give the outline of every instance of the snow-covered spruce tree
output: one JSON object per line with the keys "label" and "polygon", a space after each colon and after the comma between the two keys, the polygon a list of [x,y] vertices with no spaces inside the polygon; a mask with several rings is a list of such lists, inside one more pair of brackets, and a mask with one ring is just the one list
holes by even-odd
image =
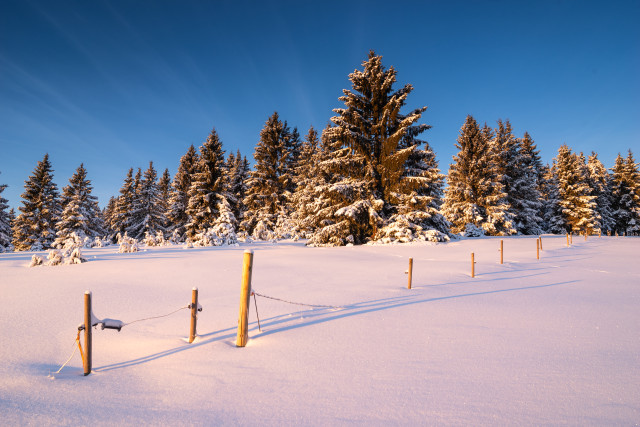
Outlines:
{"label": "snow-covered spruce tree", "polygon": [[309,244],[317,245],[343,245],[349,243],[363,243],[378,238],[378,232],[398,210],[402,192],[410,187],[405,186],[407,161],[423,142],[415,138],[431,126],[417,123],[426,107],[415,109],[406,115],[400,112],[413,88],[409,83],[398,90],[393,89],[397,73],[393,66],[386,70],[381,63],[382,57],[371,51],[367,60],[363,62],[363,71],[356,70],[349,75],[353,90],[343,90],[344,96],[339,98],[346,107],[333,110],[336,114],[331,120],[334,126],[323,131],[324,145],[330,156],[326,165],[336,176],[331,178],[316,212],[322,212],[318,221],[323,227],[315,232]]}
{"label": "snow-covered spruce tree", "polygon": [[134,207],[136,196],[136,192],[135,183],[133,175],[133,168],[130,168],[128,171],[122,186],[119,191],[120,195],[117,197],[115,208],[111,217],[111,227],[114,234],[124,235],[131,224],[131,213]]}
{"label": "snow-covered spruce tree", "polygon": [[449,223],[440,212],[443,196],[443,189],[444,175],[440,173],[436,157],[429,144],[425,141],[425,147],[414,151],[407,160],[404,176],[401,180],[401,185],[393,201],[396,206],[396,213],[391,216],[385,225],[377,234],[377,240],[384,242],[407,242],[416,240],[439,241],[449,240]]}
{"label": "snow-covered spruce tree", "polygon": [[638,172],[638,166],[635,161],[630,149],[626,160],[618,153],[612,172],[611,193],[612,191],[612,208],[615,221],[615,231],[620,234],[625,233],[630,234],[640,232],[640,175]]}
{"label": "snow-covered spruce tree", "polygon": [[278,236],[277,232],[278,224],[289,216],[287,209],[289,195],[288,191],[292,180],[292,172],[289,168],[291,153],[289,149],[291,134],[286,123],[280,120],[277,111],[270,116],[260,133],[260,139],[255,148],[254,155],[255,163],[247,181],[246,195],[243,202],[247,209],[240,228],[257,240],[268,240],[285,236]]}
{"label": "snow-covered spruce tree", "polygon": [[85,237],[91,239],[104,234],[104,229],[97,198],[91,194],[93,189],[91,185],[91,181],[87,178],[87,172],[82,163],[70,179],[69,184],[63,188],[62,202],[63,208],[60,220],[56,223],[57,236],[53,246],[60,248],[64,247],[67,240],[76,238],[84,241]]}
{"label": "snow-covered spruce tree", "polygon": [[227,181],[228,187],[228,191],[232,197],[229,198],[231,209],[237,221],[242,222],[246,208],[243,203],[245,196],[247,187],[246,183],[249,173],[249,165],[247,159],[241,155],[239,149],[236,154],[230,153],[227,163],[228,177]]}
{"label": "snow-covered spruce tree", "polygon": [[186,212],[189,200],[188,193],[192,182],[192,178],[196,171],[196,165],[199,159],[195,147],[191,145],[184,156],[182,156],[175,176],[171,188],[171,192],[167,216],[170,227],[169,231],[176,235],[176,240],[182,241],[186,232],[186,224],[190,221]]}
{"label": "snow-covered spruce tree", "polygon": [[514,160],[508,168],[509,180],[507,190],[507,201],[510,206],[510,211],[513,215],[515,227],[518,233],[529,235],[539,234],[543,232],[543,220],[541,216],[542,206],[542,197],[540,193],[540,159],[535,145],[529,134],[525,132],[523,139],[516,138],[518,148],[515,154]]}
{"label": "snow-covered spruce tree", "polygon": [[311,126],[300,147],[297,165],[294,171],[295,190],[292,196],[292,205],[295,209],[292,215],[297,232],[303,237],[311,234],[315,229],[312,217],[313,211],[312,206],[315,201],[315,189],[318,185],[317,180],[322,178],[319,175],[319,161],[321,160],[319,156],[320,144],[317,131]]}
{"label": "snow-covered spruce tree", "polygon": [[300,162],[302,143],[297,127],[294,127],[289,136],[285,141],[285,147],[288,154],[286,169],[290,177],[288,182],[288,186],[285,190],[289,197],[288,213],[290,214],[295,211],[295,207],[291,205],[292,198],[291,197],[295,191],[297,185],[295,176],[298,170],[298,166]]}
{"label": "snow-covered spruce tree", "polygon": [[127,219],[128,225],[125,231],[129,237],[135,240],[141,239],[144,235],[145,230],[143,225],[145,218],[145,210],[144,210],[141,192],[142,184],[142,170],[138,167],[137,172],[133,179],[133,192],[131,206]]}
{"label": "snow-covered spruce tree", "polygon": [[555,162],[551,165],[546,165],[543,169],[543,178],[540,185],[543,204],[543,228],[545,232],[559,234],[567,232],[567,229],[561,207],[559,203],[558,186],[558,182]]}
{"label": "snow-covered spruce tree", "polygon": [[7,185],[1,183],[0,188],[0,253],[7,249],[11,246],[12,237],[11,224],[12,219],[8,210],[7,212],[8,207],[9,209],[8,200],[1,196],[3,192],[7,187]]}
{"label": "snow-covered spruce tree", "polygon": [[327,126],[322,133],[320,145],[314,157],[315,168],[313,178],[305,187],[308,193],[305,197],[306,203],[303,228],[313,231],[308,242],[309,246],[339,246],[351,244],[362,244],[368,242],[383,222],[377,212],[382,209],[382,201],[371,199],[369,182],[365,178],[364,170],[365,164],[364,157],[353,152],[349,146],[345,146],[341,138],[331,138],[331,127]]}
{"label": "snow-covered spruce tree", "polygon": [[507,199],[509,199],[510,192],[516,172],[517,164],[520,160],[520,140],[515,137],[512,132],[512,127],[509,120],[503,121],[498,119],[493,138],[490,142],[489,146],[492,152],[495,171],[501,182],[504,191],[507,195]]}
{"label": "snow-covered spruce tree", "polygon": [[520,154],[521,162],[518,168],[520,172],[517,181],[514,185],[515,189],[515,193],[520,195],[519,200],[522,207],[518,208],[518,202],[514,202],[515,208],[514,207],[516,227],[521,233],[530,235],[543,233],[545,229],[544,218],[544,211],[542,190],[544,173],[539,151],[534,141],[528,132],[525,132],[521,140],[520,149]]}
{"label": "snow-covered spruce tree", "polygon": [[[189,240],[196,244],[206,238],[211,239],[210,229],[214,229],[213,234],[220,237],[224,237],[225,241],[219,243],[235,243],[236,220],[231,211],[229,201],[230,197],[226,181],[224,161],[224,152],[217,133],[213,128],[205,143],[200,148],[200,155],[196,164],[191,186],[189,190],[189,200],[186,212],[190,220],[186,225],[186,233]],[[207,241],[202,244],[219,244],[215,241]]]}
{"label": "snow-covered spruce tree", "polygon": [[[591,189],[588,184],[586,172],[586,166],[579,156],[571,152],[570,148],[565,144],[560,147],[554,163],[557,182],[557,200],[560,210],[560,218],[556,218],[551,222],[557,224],[564,223],[564,232],[583,232],[592,233],[595,228],[595,196],[591,196]],[[556,232],[560,231],[557,226],[552,231]]]}
{"label": "snow-covered spruce tree", "polygon": [[49,249],[55,238],[55,225],[59,218],[60,211],[58,187],[53,181],[53,170],[47,153],[37,165],[33,173],[25,183],[25,191],[22,195],[22,205],[18,208],[20,212],[13,224],[13,244],[16,251]]}
{"label": "snow-covered spruce tree", "polygon": [[455,233],[464,232],[468,224],[472,224],[490,235],[508,235],[514,233],[512,215],[508,212],[509,208],[499,172],[496,168],[490,144],[494,137],[490,128],[486,126],[481,130],[473,117],[469,115],[461,129],[460,134],[455,145],[461,151],[453,157],[454,163],[450,165],[447,180],[448,186],[445,192],[445,200],[442,207],[443,214],[451,223],[451,230]]}
{"label": "snow-covered spruce tree", "polygon": [[[523,234],[539,234],[541,230],[540,225],[541,219],[537,215],[541,204],[539,198],[537,175],[535,168],[535,159],[526,157],[536,150],[530,148],[526,153],[523,147],[524,139],[516,138],[513,134],[510,122],[499,119],[495,131],[495,136],[491,142],[491,148],[496,169],[503,190],[506,194],[506,202],[509,207],[508,211],[513,220],[513,225],[517,232]],[[533,144],[529,137],[529,143]]]}
{"label": "snow-covered spruce tree", "polygon": [[611,178],[607,170],[598,158],[597,153],[593,152],[588,158],[587,168],[588,174],[588,182],[594,196],[596,197],[596,221],[595,228],[600,230],[604,233],[614,230],[615,221],[612,214],[611,205],[611,196],[610,192]]}
{"label": "snow-covered spruce tree", "polygon": [[102,216],[106,234],[109,235],[115,234],[115,216],[117,200],[118,199],[111,195],[107,204],[102,211]]}
{"label": "snow-covered spruce tree", "polygon": [[638,165],[633,157],[631,149],[629,149],[626,161],[626,170],[629,182],[632,183],[633,192],[632,196],[634,201],[632,210],[633,216],[633,222],[627,230],[633,235],[640,235],[640,173]]}
{"label": "snow-covered spruce tree", "polygon": [[140,179],[140,170],[133,183],[136,188],[136,195],[134,205],[131,213],[132,223],[127,229],[128,235],[133,238],[139,240],[143,238],[147,233],[152,236],[156,235],[157,231],[165,232],[164,226],[165,220],[164,211],[160,203],[159,190],[157,180],[157,173],[153,166],[153,162],[150,162],[148,168]]}
{"label": "snow-covered spruce tree", "polygon": [[164,237],[168,237],[167,234],[169,233],[170,225],[167,215],[169,208],[171,193],[171,178],[167,167],[158,181],[158,196],[157,205],[158,209],[161,213],[161,221],[162,219],[161,228],[155,233],[161,232]]}

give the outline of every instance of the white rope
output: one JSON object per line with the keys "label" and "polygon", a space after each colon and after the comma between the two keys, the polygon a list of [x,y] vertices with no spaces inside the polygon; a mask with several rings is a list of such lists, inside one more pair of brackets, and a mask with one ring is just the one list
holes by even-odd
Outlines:
{"label": "white rope", "polygon": [[77,344],[78,340],[77,337],[73,344],[74,349],[70,356],[62,365],[54,374],[59,374],[64,367],[70,362],[73,357],[77,349]]}

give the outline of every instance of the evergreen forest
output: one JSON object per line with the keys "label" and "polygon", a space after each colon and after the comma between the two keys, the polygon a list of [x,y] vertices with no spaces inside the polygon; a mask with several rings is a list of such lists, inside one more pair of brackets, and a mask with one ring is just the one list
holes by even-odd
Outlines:
{"label": "evergreen forest", "polygon": [[151,161],[146,168],[129,168],[118,194],[112,196],[101,210],[85,167],[81,163],[61,192],[55,183],[53,167],[46,153],[26,182],[17,213],[1,195],[7,185],[0,185],[0,251],[31,251],[122,243],[156,245],[179,243],[191,246],[215,246],[253,240],[306,239],[309,246],[334,246],[421,241],[443,242],[458,236],[497,236],[577,233],[635,235],[640,234],[640,171],[631,151],[618,155],[612,168],[605,167],[594,151],[586,156],[562,144],[551,164],[544,165],[531,134],[514,135],[510,121],[498,119],[494,128],[477,122],[472,115],[465,117],[455,144],[458,151],[446,174],[441,170],[432,147],[424,138],[431,126],[420,123],[427,106],[408,111],[405,106],[413,90],[411,83],[398,87],[395,68],[382,66],[382,57],[371,51],[361,67],[350,74],[351,89],[344,89],[328,125],[321,130],[310,127],[303,136],[276,112],[266,118],[250,163],[240,151],[227,153],[214,127],[200,147],[190,146],[179,162],[173,178],[167,169],[158,172]]}

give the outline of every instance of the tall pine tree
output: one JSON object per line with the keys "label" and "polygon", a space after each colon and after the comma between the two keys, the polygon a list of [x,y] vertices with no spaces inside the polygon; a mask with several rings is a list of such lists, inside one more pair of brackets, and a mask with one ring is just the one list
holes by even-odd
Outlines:
{"label": "tall pine tree", "polygon": [[9,207],[8,200],[1,196],[3,192],[7,187],[7,185],[1,183],[0,188],[0,252],[1,252],[10,247],[12,239],[11,222],[12,219],[8,210]]}
{"label": "tall pine tree", "polygon": [[550,221],[552,228],[551,232],[583,232],[592,233],[595,229],[595,196],[591,196],[591,189],[588,183],[584,158],[572,153],[570,148],[565,144],[560,147],[554,162],[555,179],[557,180],[557,199],[553,202],[558,204]]}
{"label": "tall pine tree", "polygon": [[117,232],[116,227],[117,229],[115,217],[116,212],[117,198],[113,196],[111,196],[105,207],[102,212],[103,222],[104,220],[105,231],[109,236],[113,235]]}
{"label": "tall pine tree", "polygon": [[255,239],[269,239],[278,237],[277,230],[278,224],[289,216],[288,207],[289,191],[292,185],[293,173],[290,169],[292,152],[290,147],[291,141],[291,134],[286,123],[281,121],[276,111],[269,118],[260,133],[260,139],[254,150],[254,170],[250,172],[247,182],[246,195],[243,202],[247,209],[240,227]]}
{"label": "tall pine tree", "polygon": [[481,229],[489,235],[508,235],[515,232],[512,221],[512,215],[508,212],[509,208],[501,180],[501,175],[493,159],[494,152],[491,148],[490,144],[494,137],[491,128],[485,125],[481,130],[475,119],[469,115],[461,129],[455,146],[461,151],[453,158],[454,163],[450,165],[447,181],[448,186],[445,192],[445,200],[442,207],[445,217],[452,223],[451,230],[456,233],[464,232],[469,224]]}
{"label": "tall pine tree", "polygon": [[126,231],[129,237],[136,239],[140,239],[144,237],[145,229],[144,225],[146,212],[141,191],[143,183],[142,172],[141,168],[138,168],[137,172],[133,179],[133,184],[132,201],[130,210],[128,213],[127,221],[128,225]]}
{"label": "tall pine tree", "polygon": [[630,149],[625,160],[619,153],[612,169],[612,205],[613,215],[615,219],[615,230],[619,233],[633,234],[640,232],[640,175],[638,171],[638,167]]}
{"label": "tall pine tree", "polygon": [[525,132],[524,137],[517,140],[517,149],[508,171],[510,179],[507,190],[507,201],[510,207],[510,211],[513,215],[515,228],[519,233],[527,235],[539,234],[543,232],[543,220],[541,215],[542,207],[542,197],[540,191],[540,181],[541,177],[540,160],[536,146],[528,133]]}
{"label": "tall pine tree", "polygon": [[114,210],[110,220],[112,231],[116,234],[124,235],[131,224],[131,213],[134,207],[136,195],[135,183],[133,175],[133,168],[130,168],[128,171],[122,186],[119,192],[120,194],[116,201]]}
{"label": "tall pine tree", "polygon": [[592,191],[592,195],[596,197],[595,201],[596,219],[595,229],[601,230],[603,232],[611,232],[614,228],[615,222],[612,214],[611,205],[611,196],[610,192],[611,178],[607,170],[598,158],[597,153],[593,152],[588,158],[587,168],[588,170],[588,182]]}
{"label": "tall pine tree", "polygon": [[214,128],[205,142],[200,148],[200,153],[189,191],[189,200],[186,212],[190,221],[186,225],[187,237],[193,242],[201,235],[222,222],[226,223],[233,230],[236,226],[236,220],[231,211],[231,207],[229,203],[230,196],[227,190],[228,186],[226,182],[224,159],[224,153],[221,142]]}
{"label": "tall pine tree", "polygon": [[87,172],[82,163],[70,179],[69,184],[63,188],[62,202],[63,208],[60,220],[56,223],[57,237],[54,244],[59,247],[64,246],[66,240],[71,238],[74,233],[79,239],[99,237],[104,233],[104,229],[97,198],[91,194],[93,189],[91,185],[91,181],[87,178]]}
{"label": "tall pine tree", "polygon": [[158,210],[161,214],[161,232],[166,236],[170,230],[170,223],[167,215],[169,209],[171,194],[171,179],[168,168],[166,168],[158,181],[158,201],[157,199]]}
{"label": "tall pine tree", "polygon": [[315,201],[315,190],[317,184],[319,169],[319,158],[318,153],[320,149],[320,144],[317,131],[311,126],[300,147],[300,153],[294,175],[294,179],[296,188],[292,198],[292,203],[295,208],[293,218],[296,224],[296,230],[303,238],[311,234],[315,229],[312,219],[313,209],[312,205]]}
{"label": "tall pine tree", "polygon": [[60,215],[60,211],[58,187],[53,181],[53,170],[47,153],[42,160],[38,163],[33,173],[25,183],[25,191],[22,195],[22,205],[18,208],[20,212],[13,224],[13,244],[16,250],[20,251],[29,250],[40,250],[50,248],[55,238],[55,227]]}
{"label": "tall pine tree", "polygon": [[339,139],[331,137],[330,126],[327,126],[322,133],[320,145],[314,157],[313,179],[305,185],[306,200],[303,230],[313,230],[308,245],[313,246],[340,246],[350,244],[364,244],[372,238],[383,223],[382,219],[377,212],[382,209],[382,202],[371,199],[369,183],[364,179],[364,158],[356,154]]}
{"label": "tall pine tree", "polygon": [[238,222],[242,222],[246,208],[243,202],[246,192],[247,187],[246,183],[249,173],[249,167],[247,159],[241,155],[239,149],[236,154],[231,153],[228,158],[227,162],[228,178],[227,182],[228,186],[228,191],[230,195],[229,201],[233,213]]}
{"label": "tall pine tree", "polygon": [[392,87],[396,82],[396,70],[392,67],[386,70],[382,63],[382,57],[371,51],[361,70],[356,70],[348,76],[353,90],[343,90],[344,96],[339,98],[346,106],[333,110],[336,114],[331,120],[334,126],[327,128],[323,133],[325,152],[329,155],[324,165],[326,173],[332,174],[324,187],[325,192],[319,195],[315,218],[323,227],[317,230],[310,242],[315,245],[343,245],[349,243],[359,244],[377,238],[379,228],[389,223],[389,219],[397,213],[403,191],[410,191],[406,178],[407,162],[423,142],[416,138],[431,126],[417,123],[427,107],[422,107],[405,114],[401,112],[413,88],[409,83],[397,90]]}
{"label": "tall pine tree", "polygon": [[144,237],[146,233],[154,237],[158,231],[165,233],[165,219],[163,206],[161,205],[160,194],[157,179],[157,173],[151,161],[141,178],[139,170],[134,182],[136,189],[136,195],[134,205],[131,216],[132,220],[131,225],[126,229],[129,236],[136,239],[140,239]]}
{"label": "tall pine tree", "polygon": [[186,212],[189,201],[189,191],[199,158],[195,148],[191,145],[185,155],[181,157],[179,165],[171,187],[171,192],[167,216],[170,227],[169,231],[176,233],[179,240],[185,236],[186,230],[186,225],[189,221],[189,217]]}
{"label": "tall pine tree", "polygon": [[440,173],[436,156],[426,141],[424,149],[414,150],[407,161],[404,174],[401,180],[401,185],[393,200],[396,211],[390,218],[387,224],[377,234],[377,240],[407,242],[418,240],[442,241],[448,240],[449,228],[450,224],[443,216],[440,211],[443,200],[443,191],[444,175]]}

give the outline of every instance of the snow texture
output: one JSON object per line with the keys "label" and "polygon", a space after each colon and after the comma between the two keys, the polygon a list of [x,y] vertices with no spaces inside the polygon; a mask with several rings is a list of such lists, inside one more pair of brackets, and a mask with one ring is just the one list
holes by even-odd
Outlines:
{"label": "snow texture", "polygon": [[[536,237],[504,237],[504,265],[499,264],[499,238],[458,239],[447,243],[424,242],[399,245],[316,248],[289,241],[187,249],[174,245],[148,248],[145,252],[119,254],[117,245],[83,250],[88,263],[47,268],[26,268],[32,256],[47,258],[45,252],[0,253],[0,358],[0,411],[3,425],[368,425],[635,425],[640,419],[640,313],[638,309],[640,271],[636,262],[640,237],[575,238],[568,248],[564,236],[544,236],[540,261],[535,258]],[[257,297],[262,333],[258,329],[254,302],[250,305],[248,347],[235,346],[243,250],[254,249],[252,286],[263,294],[289,301],[342,308],[313,308]],[[105,316],[108,325],[126,324],[121,331],[93,329],[93,373],[85,378],[78,352],[59,374],[53,374],[70,355],[82,316],[84,291],[92,290],[94,312]],[[190,304],[192,287],[199,288],[198,338],[188,345],[190,311],[185,309],[166,317],[133,323],[137,319],[163,315]],[[469,277],[469,252],[476,253],[476,278]],[[413,257],[413,287],[407,290],[408,257]]]}

